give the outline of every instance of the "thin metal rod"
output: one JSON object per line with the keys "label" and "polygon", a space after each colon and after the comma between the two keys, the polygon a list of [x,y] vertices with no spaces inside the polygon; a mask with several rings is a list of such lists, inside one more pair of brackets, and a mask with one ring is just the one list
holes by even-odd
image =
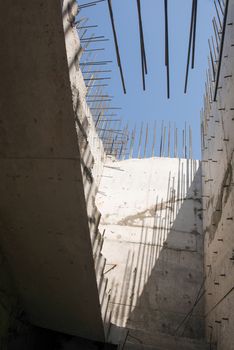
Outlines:
{"label": "thin metal rod", "polygon": [[168,24],[168,0],[164,0],[164,6],[165,24],[165,62],[167,73],[167,97],[169,100],[170,96],[170,70],[169,53],[169,41]]}
{"label": "thin metal rod", "polygon": [[136,132],[136,124],[133,131],[132,130],[131,140],[129,152],[129,159],[131,159],[133,155],[134,144]]}
{"label": "thin metal rod", "polygon": [[162,152],[163,138],[163,131],[164,127],[163,124],[164,126],[164,121],[162,121],[161,124],[161,134],[160,143],[160,147],[159,156],[162,157]]}
{"label": "thin metal rod", "polygon": [[103,51],[106,49],[104,48],[98,48],[94,49],[84,49],[84,53],[89,52],[99,51]]}
{"label": "thin metal rod", "polygon": [[86,102],[88,103],[99,102],[109,102],[113,100],[111,99],[101,99],[97,100],[99,99],[95,100],[88,100],[87,98]]}
{"label": "thin metal rod", "polygon": [[168,132],[168,157],[170,157],[171,153],[170,149],[171,139],[171,126],[169,121]]}
{"label": "thin metal rod", "polygon": [[107,108],[99,107],[93,107],[95,108],[90,108],[91,110],[94,109],[99,110],[97,109],[111,110],[120,110],[123,108],[115,107],[105,107]]}
{"label": "thin metal rod", "polygon": [[191,68],[194,69],[195,63],[195,55],[196,39],[196,35],[197,19],[197,1],[199,0],[194,0],[194,11],[193,28],[193,35],[192,42],[193,40],[192,53],[192,64]]}
{"label": "thin metal rod", "polygon": [[[117,114],[104,114],[103,117],[107,117],[118,116]],[[97,115],[94,115],[92,114],[93,117],[97,117],[100,115],[95,114]]]}
{"label": "thin metal rod", "polygon": [[157,125],[155,120],[154,125],[153,136],[152,151],[152,157],[154,157],[154,154],[156,142],[156,125]]}
{"label": "thin metal rod", "polygon": [[213,18],[212,22],[215,36],[216,42],[217,53],[219,53],[219,47],[220,37],[218,33],[218,30],[217,25],[214,18]]}
{"label": "thin metal rod", "polygon": [[92,85],[92,87],[106,87],[110,85],[107,84],[95,84],[97,85]]}
{"label": "thin metal rod", "polygon": [[146,158],[146,154],[148,139],[148,124],[147,122],[146,131],[145,139],[144,152],[144,158]]}
{"label": "thin metal rod", "polygon": [[226,30],[226,26],[228,11],[229,4],[229,0],[226,0],[225,13],[224,12],[223,25],[223,31],[221,39],[220,50],[218,66],[216,80],[214,95],[214,100],[215,102],[217,98],[217,94],[219,81],[221,69],[222,58],[223,52],[224,43]]}
{"label": "thin metal rod", "polygon": [[92,40],[101,39],[105,38],[103,35],[101,36],[93,36],[85,38],[80,39],[80,41],[88,40]]}
{"label": "thin metal rod", "polygon": [[215,47],[213,35],[211,38],[212,42],[212,46],[213,50],[215,63],[219,62],[217,60],[217,52]]}
{"label": "thin metal rod", "polygon": [[182,153],[183,151],[182,156],[184,159],[185,157],[185,133],[183,128],[182,133]]}
{"label": "thin metal rod", "polygon": [[216,19],[216,17],[214,17],[214,21],[216,28],[219,39],[219,43],[220,41],[220,37],[222,33],[222,32],[221,28],[219,31],[218,25]]}
{"label": "thin metal rod", "polygon": [[102,112],[100,112],[96,121],[95,125],[96,129],[99,122]]}
{"label": "thin metal rod", "polygon": [[209,77],[211,82],[215,82],[214,72],[213,74],[211,74],[212,70],[212,69],[210,61],[211,61],[211,60],[209,56],[208,57],[208,71]]}
{"label": "thin metal rod", "polygon": [[118,122],[122,119],[103,119],[99,122],[117,122],[118,120]]}
{"label": "thin metal rod", "polygon": [[138,158],[140,158],[141,148],[142,135],[143,131],[143,123],[142,121],[141,126],[140,133],[138,147]]}
{"label": "thin metal rod", "polygon": [[99,130],[103,130],[108,132],[115,133],[122,135],[124,135],[124,132],[121,130],[110,129],[102,128],[96,128]]}
{"label": "thin metal rod", "polygon": [[147,64],[146,56],[145,45],[144,37],[143,26],[141,10],[141,5],[140,0],[139,1],[139,13],[140,17],[141,33],[141,40],[143,53],[144,65],[145,74],[147,74],[148,73]]}
{"label": "thin metal rod", "polygon": [[191,16],[190,29],[189,40],[188,51],[187,60],[186,75],[185,80],[184,93],[187,93],[187,89],[188,79],[189,68],[191,52],[192,37],[193,33],[193,29],[194,11],[194,0],[193,0],[192,5]]}
{"label": "thin metal rod", "polygon": [[[86,41],[88,42],[84,42],[83,49],[83,51],[86,51],[90,45],[91,41]],[[85,33],[87,30],[84,32],[84,33],[82,37],[86,34]],[[90,57],[90,54],[88,54],[88,57]],[[94,35],[95,34],[91,35],[94,36]]]}
{"label": "thin metal rod", "polygon": [[77,24],[77,28],[78,30],[82,29],[95,28],[99,26],[97,25],[93,25],[83,26],[79,27]]}
{"label": "thin metal rod", "polygon": [[113,71],[111,70],[96,70],[94,71],[82,71],[83,74],[98,73],[109,73]]}
{"label": "thin metal rod", "polygon": [[214,82],[215,80],[215,73],[214,60],[211,48],[210,40],[208,39],[209,50],[210,52],[210,58],[212,67],[213,77]]}
{"label": "thin metal rod", "polygon": [[175,158],[178,158],[178,130],[175,124],[175,156],[174,154]]}
{"label": "thin metal rod", "polygon": [[87,31],[87,29],[83,31],[82,35],[80,35],[80,42],[82,38],[83,38]]}
{"label": "thin metal rod", "polygon": [[105,95],[97,95],[99,94],[95,95],[91,95],[89,94],[88,93],[87,98],[92,98],[95,97],[93,98],[101,97],[108,98],[112,98],[115,96]]}
{"label": "thin metal rod", "polygon": [[96,4],[89,4],[91,5],[87,5],[80,7],[79,8],[80,12],[82,9],[88,8],[94,6],[96,6]]}
{"label": "thin metal rod", "polygon": [[144,38],[142,20],[141,9],[141,5],[140,0],[136,0],[137,2],[138,18],[139,30],[140,40],[141,58],[142,77],[143,89],[145,92],[145,74],[147,74],[147,66],[145,49]]}
{"label": "thin metal rod", "polygon": [[126,94],[126,90],[124,78],[121,61],[120,55],[119,48],[116,31],[115,25],[113,12],[112,5],[112,1],[110,0],[108,0],[108,5],[109,11],[112,27],[113,34],[114,38],[115,47],[117,59],[117,63],[119,68],[121,77],[122,85],[124,93],[125,94]]}
{"label": "thin metal rod", "polygon": [[90,43],[103,42],[109,41],[109,39],[99,39],[89,40],[83,39],[79,41],[81,41],[81,42],[85,44],[85,43],[89,43],[90,45]]}
{"label": "thin metal rod", "polygon": [[112,78],[108,77],[105,77],[101,78],[84,78],[84,81],[90,81],[105,80],[109,80]]}
{"label": "thin metal rod", "polygon": [[81,62],[80,64],[81,66],[90,65],[98,65],[103,64],[112,63],[112,61],[92,61],[94,62],[90,61],[88,62]]}
{"label": "thin metal rod", "polygon": [[218,3],[223,16],[224,16],[224,11],[222,6],[220,0],[218,0]]}
{"label": "thin metal rod", "polygon": [[219,12],[217,6],[216,1],[214,0],[214,3],[215,7],[218,20],[220,27],[221,31],[222,29],[222,25]]}
{"label": "thin metal rod", "polygon": [[190,125],[189,128],[189,157],[191,160],[193,156],[192,145],[192,130]]}
{"label": "thin metal rod", "polygon": [[89,6],[96,5],[96,4],[104,1],[106,0],[97,0],[92,2],[86,3],[79,5],[79,8],[81,8]]}
{"label": "thin metal rod", "polygon": [[165,125],[164,128],[163,133],[162,148],[162,157],[164,157],[165,146],[166,136],[167,127]]}

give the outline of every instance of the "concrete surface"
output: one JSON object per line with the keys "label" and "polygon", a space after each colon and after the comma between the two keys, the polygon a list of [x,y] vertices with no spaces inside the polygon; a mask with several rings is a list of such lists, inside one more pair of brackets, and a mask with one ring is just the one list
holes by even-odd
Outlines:
{"label": "concrete surface", "polygon": [[47,2],[43,1],[30,2],[23,0],[19,2],[12,1],[0,3],[0,9],[2,16],[1,21],[2,49],[0,70],[1,78],[0,92],[1,96],[0,151],[1,173],[0,177],[1,211],[0,229],[2,249],[8,260],[23,306],[32,323],[43,327],[96,340],[104,340],[104,332],[96,278],[82,174],[82,159],[79,151],[68,66],[66,53],[60,1]]}
{"label": "concrete surface", "polygon": [[[234,347],[234,316],[233,312],[234,308],[234,241],[233,237],[234,225],[234,215],[233,211],[234,205],[233,173],[234,163],[233,153],[234,147],[234,78],[233,74],[234,64],[234,0],[229,0],[229,7],[225,39],[218,93],[217,98],[217,102],[213,102],[206,94],[202,124],[202,160],[204,231],[205,238],[204,243],[206,280],[205,313],[206,334],[207,338],[217,343],[217,350],[232,350]],[[214,84],[211,85],[211,91],[214,92]]]}
{"label": "concrete surface", "polygon": [[66,49],[70,80],[72,94],[73,106],[77,136],[81,158],[81,166],[86,206],[95,267],[96,277],[99,295],[99,300],[105,333],[107,335],[110,323],[109,320],[110,316],[110,312],[108,308],[110,297],[106,290],[107,284],[107,279],[103,274],[106,262],[101,253],[103,238],[98,229],[100,218],[100,213],[95,204],[95,199],[98,186],[100,182],[106,157],[102,142],[98,136],[92,116],[91,112],[86,101],[87,90],[79,64],[79,59],[82,54],[82,49],[77,31],[75,26],[71,26],[71,18],[73,21],[77,11],[77,3],[73,0],[63,0],[63,24],[64,28]]}
{"label": "concrete surface", "polygon": [[144,350],[142,349],[166,350],[210,350],[209,344],[201,340],[194,339],[183,337],[173,336],[163,333],[165,334],[155,332],[153,333],[145,332],[141,330],[125,329],[117,328],[112,326],[110,333],[110,338],[113,343],[120,343],[119,347],[123,349],[135,349]]}
{"label": "concrete surface", "polygon": [[[158,158],[118,161],[106,157],[102,143],[98,136],[86,100],[87,91],[79,65],[82,49],[74,24],[77,8],[75,0],[29,2],[24,0],[18,3],[11,0],[0,3],[2,43],[0,73],[1,78],[0,131],[0,190],[1,198],[0,211],[1,275],[0,336],[4,347],[12,318],[19,306],[32,324],[57,331],[101,341],[107,337],[110,342],[124,344],[125,349],[191,350],[214,349],[217,342],[217,350],[233,350],[234,334],[234,262],[233,217],[234,195],[233,189],[234,111],[233,97],[234,39],[234,0],[230,0],[226,34],[217,101],[212,103],[206,93],[202,129],[202,170],[196,160]],[[103,345],[63,336],[49,332],[47,345],[66,349],[85,348],[95,349]],[[27,338],[11,339],[11,350],[24,343]],[[38,337],[28,329],[34,346]],[[205,323],[207,344],[203,341]]]}
{"label": "concrete surface", "polygon": [[75,350],[101,350],[99,349],[108,350],[113,350],[117,348],[115,345],[110,344],[106,344],[95,341],[90,340],[56,332],[46,329],[30,326],[28,328],[24,327],[24,331],[19,334],[14,334],[14,337],[8,338],[8,347],[3,349],[12,350]]}
{"label": "concrete surface", "polygon": [[162,158],[150,158],[141,160],[136,159],[121,161],[114,161],[110,160],[104,165],[104,170],[96,201],[102,216],[99,228],[104,234],[104,243],[102,251],[107,260],[104,274],[108,277],[108,288],[111,294],[110,305],[112,309],[112,323],[118,326],[144,331],[152,334],[156,332],[181,335],[194,338],[203,338],[203,299],[199,302],[186,322],[179,326],[193,306],[203,282],[203,249],[201,195],[201,175],[199,167],[199,162],[191,160]]}

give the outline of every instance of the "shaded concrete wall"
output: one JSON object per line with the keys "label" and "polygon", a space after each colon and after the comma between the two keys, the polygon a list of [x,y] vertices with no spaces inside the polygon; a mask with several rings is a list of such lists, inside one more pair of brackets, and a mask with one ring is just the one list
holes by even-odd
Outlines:
{"label": "shaded concrete wall", "polygon": [[52,2],[40,1],[33,2],[23,1],[19,3],[12,1],[0,4],[1,18],[2,51],[0,68],[1,80],[0,92],[1,96],[0,153],[1,170],[0,187],[1,198],[0,211],[1,215],[0,228],[2,250],[9,263],[23,307],[32,323],[44,327],[97,340],[104,340],[104,333],[95,270],[87,209],[86,195],[84,190],[83,159],[80,155],[76,126],[66,53],[62,19],[61,1]]}
{"label": "shaded concrete wall", "polygon": [[[201,199],[201,177],[199,162],[191,160],[162,158],[149,158],[151,159],[116,161],[110,160],[106,163],[97,198],[97,205],[102,215],[100,226],[104,236],[104,243],[102,251],[107,260],[105,272],[109,282],[108,287],[111,295],[110,304],[112,308],[112,323],[118,326],[153,334],[160,333],[197,338],[203,338],[203,245]],[[184,320],[191,310],[189,317]],[[199,300],[195,308],[194,303]]]}
{"label": "shaded concrete wall", "polygon": [[[234,240],[233,236],[234,226],[234,187],[233,171],[234,163],[233,153],[234,147],[234,46],[234,1],[230,0],[229,5],[226,32],[217,99],[215,103],[208,94],[205,97],[204,115],[202,117],[202,174],[204,226],[204,241],[206,281],[205,319],[207,339],[212,339],[217,343],[217,350],[233,350],[234,336]],[[214,83],[209,87],[209,91],[213,94],[214,90]]]}
{"label": "shaded concrete wall", "polygon": [[106,344],[93,341],[88,339],[71,336],[46,329],[36,327],[31,325],[27,325],[27,327],[25,327],[21,330],[20,335],[12,337],[8,339],[8,343],[6,348],[2,348],[0,349],[15,350],[42,350],[78,350],[100,350],[100,348],[104,350],[113,350],[117,348],[113,345]]}
{"label": "shaded concrete wall", "polygon": [[13,325],[16,319],[22,310],[20,307],[18,300],[18,294],[17,294],[13,278],[12,278],[8,263],[2,252],[0,252],[0,348],[4,350],[8,347],[7,346],[9,336],[9,332],[13,329]]}

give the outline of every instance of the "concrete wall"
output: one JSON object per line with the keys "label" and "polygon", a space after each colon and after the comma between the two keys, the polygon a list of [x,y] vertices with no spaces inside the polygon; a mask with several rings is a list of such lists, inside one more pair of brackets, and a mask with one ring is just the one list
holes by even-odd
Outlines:
{"label": "concrete wall", "polygon": [[103,242],[103,238],[99,232],[98,227],[101,215],[96,206],[95,201],[98,186],[100,182],[106,157],[101,139],[98,136],[92,116],[91,112],[86,101],[87,90],[82,73],[80,68],[79,61],[83,51],[77,31],[76,27],[73,25],[78,9],[76,2],[73,0],[63,0],[63,21],[67,56],[69,71],[75,121],[77,135],[77,139],[81,156],[81,166],[88,219],[95,266],[96,277],[99,294],[99,298],[103,322],[104,322],[106,334],[108,333],[110,312],[108,308],[109,298],[106,288],[107,284],[107,280],[103,274],[105,266],[105,259],[101,253],[101,247]]}
{"label": "concrete wall", "polygon": [[[212,102],[207,93],[202,124],[202,174],[198,162],[192,160],[161,158],[119,161],[106,157],[102,143],[96,132],[91,113],[86,102],[87,91],[79,65],[82,49],[76,30],[73,25],[77,11],[75,0],[30,2],[23,0],[19,3],[11,1],[0,3],[2,46],[0,62],[1,87],[0,124],[0,195],[1,288],[0,305],[0,335],[2,349],[6,344],[10,329],[15,332],[22,328],[34,336],[32,341],[37,344],[37,331],[25,324],[25,320],[42,327],[104,341],[103,320],[108,333],[109,316],[113,325],[140,332],[142,338],[158,333],[160,339],[170,342],[168,335],[202,339],[205,320],[207,342],[216,342],[219,350],[233,350],[234,324],[234,272],[233,216],[234,194],[233,190],[234,108],[233,100],[234,92],[233,78],[234,58],[234,0],[230,0],[226,35],[217,102]],[[63,337],[58,345],[69,349],[79,345],[74,337],[66,342]],[[204,231],[205,277],[203,273],[203,242],[202,215]],[[12,350],[20,343],[11,338]],[[48,335],[57,342],[57,336]],[[201,195],[201,176],[203,191]]]}
{"label": "concrete wall", "polygon": [[0,92],[1,98],[0,113],[1,117],[0,126],[0,193],[1,197],[0,212],[0,234],[2,250],[9,263],[19,297],[30,322],[43,327],[96,340],[104,340],[104,334],[90,231],[86,196],[84,185],[82,149],[80,153],[76,128],[76,118],[74,110],[62,21],[67,16],[67,12],[62,12],[60,0],[51,2],[45,1],[29,2],[25,0],[19,2],[9,1],[0,3],[2,47],[0,70],[1,80]]}
{"label": "concrete wall", "polygon": [[[234,241],[233,235],[234,227],[234,215],[233,211],[234,205],[234,181],[233,177],[234,161],[233,155],[234,145],[234,53],[234,1],[230,0],[228,14],[226,32],[217,99],[215,103],[207,93],[205,99],[204,113],[202,123],[203,136],[202,139],[202,159],[204,231],[205,270],[206,272],[205,318],[207,339],[211,339],[217,343],[217,350],[233,350],[234,336]],[[214,83],[208,88],[213,94],[214,88]]]}
{"label": "concrete wall", "polygon": [[63,20],[67,57],[73,101],[73,108],[75,112],[75,119],[77,131],[79,137],[78,140],[83,161],[89,166],[96,186],[99,184],[103,169],[103,165],[105,160],[105,154],[102,142],[99,138],[96,131],[91,112],[86,102],[86,96],[88,89],[85,84],[83,76],[80,67],[80,59],[83,53],[83,49],[81,45],[77,30],[73,23],[75,22],[75,17],[79,11],[76,1],[72,0],[63,0]]}
{"label": "concrete wall", "polygon": [[9,330],[13,330],[13,324],[19,313],[22,311],[18,302],[18,297],[15,286],[13,278],[12,278],[10,269],[6,259],[1,250],[0,255],[0,349],[5,350],[7,346],[9,335]]}
{"label": "concrete wall", "polygon": [[51,330],[39,328],[31,325],[21,325],[22,330],[21,330],[20,334],[12,334],[15,336],[8,337],[7,347],[1,347],[1,350],[42,350],[78,350],[100,350],[100,348],[104,350],[113,350],[117,348],[113,345],[101,343],[87,339],[73,336],[69,336],[69,335],[51,331]]}
{"label": "concrete wall", "polygon": [[108,288],[111,294],[110,305],[112,309],[112,323],[119,326],[154,334],[158,332],[194,338],[203,338],[203,303],[202,298],[197,304],[190,316],[184,323],[184,318],[193,307],[197,299],[203,294],[203,249],[201,195],[201,174],[198,162],[193,160],[162,158],[139,159],[120,161],[110,160],[106,163],[97,198],[97,205],[102,214],[100,229],[104,236],[104,243],[102,251],[107,260],[105,274],[108,278]]}

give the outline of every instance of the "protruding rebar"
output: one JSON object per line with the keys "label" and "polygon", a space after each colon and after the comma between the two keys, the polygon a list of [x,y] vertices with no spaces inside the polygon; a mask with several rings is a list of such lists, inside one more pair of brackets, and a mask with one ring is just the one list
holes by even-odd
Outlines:
{"label": "protruding rebar", "polygon": [[194,12],[193,29],[193,36],[192,43],[193,41],[192,54],[192,64],[191,68],[194,69],[195,63],[195,54],[196,38],[196,34],[197,18],[197,7],[198,3],[197,5],[198,0],[194,0]]}
{"label": "protruding rebar", "polygon": [[154,157],[155,152],[156,138],[156,125],[157,127],[156,120],[154,123],[153,136],[152,151],[152,157]]}
{"label": "protruding rebar", "polygon": [[116,31],[115,25],[113,12],[112,5],[112,0],[108,0],[108,5],[110,16],[112,27],[114,39],[115,46],[117,59],[117,63],[119,68],[121,77],[122,85],[124,93],[125,94],[126,94],[126,90],[124,78],[123,72],[120,55],[119,48]]}
{"label": "protruding rebar", "polygon": [[141,5],[140,0],[136,0],[137,2],[138,17],[139,31],[140,40],[141,58],[142,75],[143,89],[144,91],[145,89],[145,74],[147,74],[147,65],[146,56],[144,39],[143,28],[141,10]]}
{"label": "protruding rebar", "polygon": [[214,95],[214,101],[216,101],[217,97],[218,86],[219,82],[221,67],[223,51],[225,37],[226,29],[227,16],[228,14],[229,0],[226,0],[226,4],[225,9],[223,21],[222,32],[222,36],[221,40],[220,49],[219,59],[217,73],[216,77],[216,81]]}
{"label": "protruding rebar", "polygon": [[191,15],[190,28],[189,40],[188,49],[187,60],[186,75],[185,80],[184,93],[187,93],[187,89],[188,79],[189,68],[191,52],[191,48],[193,36],[194,22],[194,16],[195,4],[195,0],[193,0],[192,5]]}
{"label": "protruding rebar", "polygon": [[79,9],[80,9],[96,5],[96,4],[104,1],[106,0],[95,0],[97,1],[93,1],[88,3],[81,4],[79,5]]}
{"label": "protruding rebar", "polygon": [[169,100],[170,96],[170,70],[169,53],[169,40],[168,23],[168,0],[164,0],[164,6],[165,24],[165,62],[167,73],[167,97]]}

